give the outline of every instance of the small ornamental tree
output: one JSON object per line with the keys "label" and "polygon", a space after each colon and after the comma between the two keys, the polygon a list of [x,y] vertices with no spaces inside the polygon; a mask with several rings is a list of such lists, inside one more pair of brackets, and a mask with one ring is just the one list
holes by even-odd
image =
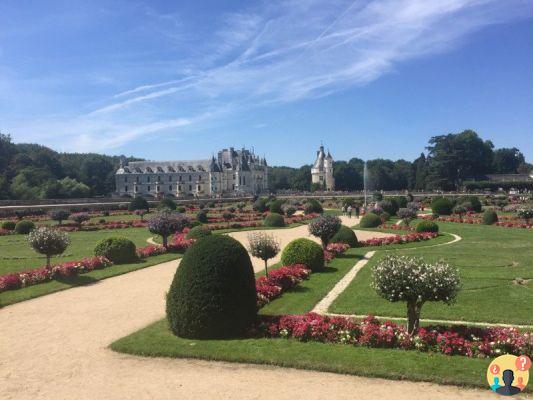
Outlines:
{"label": "small ornamental tree", "polygon": [[265,233],[260,232],[256,232],[248,235],[249,246],[248,250],[252,256],[259,258],[264,261],[265,265],[265,275],[268,276],[268,260],[274,257],[279,253],[280,249],[280,245],[273,236]]}
{"label": "small ornamental tree", "polygon": [[27,239],[30,246],[33,249],[37,252],[46,256],[46,267],[50,268],[50,260],[53,255],[62,254],[70,244],[70,240],[67,234],[65,233],[49,227],[40,227],[30,232]]}
{"label": "small ornamental tree", "polygon": [[159,212],[148,220],[148,228],[150,232],[162,236],[163,245],[166,249],[168,244],[168,236],[173,234],[182,230],[189,225],[189,220],[185,216],[165,211]]}
{"label": "small ornamental tree", "polygon": [[172,211],[176,210],[177,206],[177,205],[172,199],[168,198],[164,198],[158,203],[157,208],[160,210],[168,210]]}
{"label": "small ornamental tree", "polygon": [[70,215],[70,212],[65,210],[54,210],[49,213],[50,218],[53,220],[58,222],[58,225],[61,225],[63,221],[68,219]]}
{"label": "small ornamental tree", "polygon": [[128,210],[130,211],[134,211],[140,209],[146,210],[149,211],[149,205],[147,201],[147,200],[142,197],[135,197],[130,203],[128,206]]}
{"label": "small ornamental tree", "polygon": [[70,219],[77,223],[80,227],[83,222],[90,220],[90,216],[88,213],[82,212],[78,212],[80,213],[75,213],[70,215]]}
{"label": "small ornamental tree", "polygon": [[529,224],[529,220],[533,218],[533,208],[520,208],[517,213],[518,217],[524,219],[525,222],[528,226]]}
{"label": "small ornamental tree", "polygon": [[341,221],[338,217],[330,215],[325,215],[310,223],[308,227],[309,233],[316,237],[320,238],[324,250],[327,246],[332,237],[338,232],[341,227]]}
{"label": "small ornamental tree", "polygon": [[461,205],[456,205],[453,209],[453,213],[458,215],[460,220],[462,221],[463,219],[464,214],[466,214],[467,210],[467,208],[463,205],[465,204],[459,204]]}
{"label": "small ornamental tree", "polygon": [[417,215],[415,211],[409,208],[400,208],[397,213],[397,215],[402,221],[406,226],[409,226],[411,221],[415,219],[416,219]]}
{"label": "small ornamental tree", "polygon": [[144,216],[146,215],[147,211],[146,209],[138,209],[134,211],[134,214],[140,217],[141,222],[142,221],[144,220]]}
{"label": "small ornamental tree", "polygon": [[381,259],[372,269],[372,286],[380,296],[391,302],[405,301],[407,305],[408,333],[413,334],[417,332],[420,322],[420,315],[423,304],[428,301],[442,301],[449,305],[454,302],[460,288],[460,279],[457,269],[441,261],[434,264],[426,263],[424,259],[390,255]]}

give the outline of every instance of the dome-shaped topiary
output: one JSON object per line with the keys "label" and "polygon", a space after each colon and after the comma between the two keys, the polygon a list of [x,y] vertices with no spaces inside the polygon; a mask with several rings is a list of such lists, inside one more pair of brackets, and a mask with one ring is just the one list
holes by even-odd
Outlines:
{"label": "dome-shaped topiary", "polygon": [[498,223],[498,217],[496,212],[492,210],[486,210],[483,214],[483,219],[482,217],[483,224],[487,225],[491,225],[496,223],[497,221]]}
{"label": "dome-shaped topiary", "polygon": [[351,247],[356,247],[358,243],[358,240],[354,231],[348,227],[344,225],[342,225],[339,230],[332,238],[329,242],[336,243],[343,243],[347,244]]}
{"label": "dome-shaped topiary", "polygon": [[321,246],[312,240],[302,238],[291,241],[283,250],[281,258],[282,265],[286,265],[303,264],[310,268],[313,271],[320,271],[324,266],[324,255]]}
{"label": "dome-shaped topiary", "polygon": [[26,220],[22,220],[15,224],[15,232],[18,234],[28,234],[33,230],[35,229],[35,225],[32,221]]}
{"label": "dome-shaped topiary", "polygon": [[149,211],[149,205],[147,201],[147,200],[142,197],[134,197],[128,206],[128,211],[142,210],[140,209]]}
{"label": "dome-shaped topiary", "polygon": [[212,235],[199,241],[187,250],[177,270],[167,296],[166,311],[170,328],[177,336],[198,339],[215,339],[235,337],[243,334],[257,318],[257,297],[253,267],[246,249],[236,240],[228,236]]}
{"label": "dome-shaped topiary", "polygon": [[1,228],[5,230],[12,231],[14,230],[16,226],[16,222],[12,221],[3,221],[1,227]]}
{"label": "dome-shaped topiary", "polygon": [[136,247],[132,241],[126,238],[116,237],[111,237],[100,240],[95,247],[94,252],[95,256],[103,256],[116,264],[121,264],[133,262],[137,260]]}
{"label": "dome-shaped topiary", "polygon": [[203,223],[207,223],[208,221],[208,215],[206,211],[205,210],[201,210],[196,214],[196,218],[198,222]]}
{"label": "dome-shaped topiary", "polygon": [[468,211],[473,211],[477,213],[481,212],[482,210],[482,206],[481,202],[477,196],[463,196],[465,197],[460,197],[458,200],[458,204],[461,204],[468,203],[468,208],[467,206]]}
{"label": "dome-shaped topiary", "polygon": [[420,233],[425,232],[430,232],[437,233],[439,232],[439,228],[438,224],[432,221],[420,221],[416,226],[416,232]]}
{"label": "dome-shaped topiary", "polygon": [[453,207],[453,203],[450,199],[442,197],[438,197],[433,200],[431,204],[432,211],[434,214],[443,215],[451,215],[452,213]]}
{"label": "dome-shaped topiary", "polygon": [[284,202],[282,201],[284,200],[274,199],[267,204],[269,211],[272,213],[282,214],[283,212],[282,207]]}
{"label": "dome-shaped topiary", "polygon": [[263,222],[263,225],[269,227],[284,227],[285,225],[284,219],[282,215],[275,213],[269,213],[265,218]]}
{"label": "dome-shaped topiary", "polygon": [[315,199],[309,199],[306,203],[304,209],[304,213],[307,214],[317,213],[321,213],[323,212],[323,208],[321,204]]}
{"label": "dome-shaped topiary", "polygon": [[193,228],[187,233],[186,238],[189,239],[194,239],[198,240],[211,235],[212,234],[211,230],[208,227],[200,225]]}
{"label": "dome-shaped topiary", "polygon": [[373,213],[369,212],[363,216],[359,224],[360,227],[365,228],[371,228],[378,227],[382,222],[381,218],[377,215]]}

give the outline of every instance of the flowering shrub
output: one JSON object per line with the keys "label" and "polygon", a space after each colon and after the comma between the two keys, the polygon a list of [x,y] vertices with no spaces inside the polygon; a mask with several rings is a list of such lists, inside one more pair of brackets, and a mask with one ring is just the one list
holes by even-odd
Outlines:
{"label": "flowering shrub", "polygon": [[66,233],[47,227],[40,227],[30,232],[27,238],[29,245],[37,252],[46,256],[46,266],[50,267],[50,258],[54,255],[62,254],[70,244],[70,239]]}
{"label": "flowering shrub", "polygon": [[167,237],[175,233],[182,231],[189,223],[188,218],[180,214],[175,214],[170,212],[162,211],[157,214],[148,221],[148,228],[151,233],[157,234],[161,236],[163,241],[163,246],[167,248]]}
{"label": "flowering shrub", "polygon": [[413,333],[418,331],[421,308],[426,301],[440,301],[450,304],[454,302],[460,288],[460,279],[457,269],[441,261],[434,264],[427,263],[423,259],[401,256],[389,255],[381,259],[372,269],[372,286],[380,296],[391,302],[403,301],[407,302],[408,332]]}
{"label": "flowering shrub", "polygon": [[265,265],[265,275],[268,276],[268,259],[275,257],[279,253],[280,249],[280,245],[276,239],[271,235],[264,233],[258,232],[248,234],[249,247],[249,251],[252,256],[259,258],[264,261]]}
{"label": "flowering shrub", "polygon": [[408,208],[400,208],[397,213],[397,215],[402,221],[408,227],[411,221],[412,220],[416,219],[417,215],[416,210],[415,210]]}
{"label": "flowering shrub", "polygon": [[447,355],[460,355],[470,357],[495,357],[506,353],[517,355],[531,355],[533,351],[533,332],[522,333],[514,328],[491,327],[487,328],[469,328],[465,326],[454,326],[450,327],[438,326],[420,328],[416,334],[410,335],[404,327],[389,321],[381,322],[372,316],[368,316],[361,321],[343,317],[331,317],[310,313],[302,315],[262,316],[256,332],[260,335],[270,338],[292,338],[302,341],[312,341],[370,347],[393,348],[441,353]]}
{"label": "flowering shrub", "polygon": [[324,251],[324,258],[326,262],[329,262],[336,257],[341,254],[342,254],[350,248],[351,247],[347,244],[343,243],[329,243],[327,247]]}
{"label": "flowering shrub", "polygon": [[104,257],[92,257],[90,258],[85,258],[79,261],[75,261],[67,262],[55,265],[50,268],[43,267],[9,274],[0,276],[0,292],[17,289],[53,280],[54,278],[75,276],[75,275],[89,272],[95,269],[103,269],[113,264]]}
{"label": "flowering shrub", "polygon": [[295,286],[304,280],[309,278],[311,271],[305,265],[299,264],[294,264],[296,265],[285,266],[270,272],[269,276],[261,277],[256,279],[257,303],[259,309],[275,298],[279,296],[285,291]]}
{"label": "flowering shrub", "polygon": [[168,244],[167,249],[174,252],[183,252],[195,243],[195,239],[186,239],[186,235],[188,232],[186,227],[182,233],[176,233],[173,237],[170,244]]}
{"label": "flowering shrub", "polygon": [[139,258],[144,258],[158,255],[163,254],[167,252],[167,250],[164,246],[156,245],[149,245],[144,247],[136,249],[136,253]]}
{"label": "flowering shrub", "polygon": [[529,225],[529,220],[533,218],[533,208],[522,208],[518,210],[517,214],[519,218],[524,219],[526,224]]}
{"label": "flowering shrub", "polygon": [[332,237],[338,232],[341,227],[341,221],[338,217],[330,215],[325,215],[310,223],[308,227],[310,234],[321,239],[323,249],[326,249],[327,246]]}
{"label": "flowering shrub", "polygon": [[397,244],[403,244],[428,240],[437,237],[439,233],[431,232],[421,232],[419,233],[412,233],[404,235],[397,235],[388,237],[376,238],[369,239],[365,241],[360,241],[359,244],[360,247],[373,246],[379,246]]}
{"label": "flowering shrub", "polygon": [[80,213],[75,213],[70,215],[70,219],[80,225],[84,222],[90,220],[90,218],[91,218],[89,214],[85,212],[78,212]]}

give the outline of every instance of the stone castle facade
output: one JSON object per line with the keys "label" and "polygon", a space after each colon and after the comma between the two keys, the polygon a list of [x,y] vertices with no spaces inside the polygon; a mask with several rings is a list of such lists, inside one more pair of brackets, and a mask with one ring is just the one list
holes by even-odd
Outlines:
{"label": "stone castle facade", "polygon": [[317,152],[317,157],[311,169],[312,183],[320,185],[327,191],[331,191],[335,190],[335,183],[333,173],[333,159],[328,149],[327,156],[324,151],[324,148],[322,144]]}
{"label": "stone castle facade", "polygon": [[167,196],[182,197],[215,197],[225,195],[255,195],[268,190],[268,166],[265,158],[258,157],[251,151],[245,149],[237,150],[231,147],[219,151],[216,158],[188,161],[136,161],[122,164],[116,173],[116,191],[119,196],[163,197]]}

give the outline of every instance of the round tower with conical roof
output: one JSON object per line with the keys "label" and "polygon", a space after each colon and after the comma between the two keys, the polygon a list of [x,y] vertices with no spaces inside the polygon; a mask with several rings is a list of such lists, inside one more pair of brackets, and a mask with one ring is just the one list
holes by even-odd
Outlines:
{"label": "round tower with conical roof", "polygon": [[312,168],[311,167],[312,183],[317,184],[321,186],[326,190],[330,191],[334,190],[335,185],[334,181],[333,172],[333,158],[328,150],[327,156],[324,151],[324,147],[322,144],[317,152],[317,156]]}

